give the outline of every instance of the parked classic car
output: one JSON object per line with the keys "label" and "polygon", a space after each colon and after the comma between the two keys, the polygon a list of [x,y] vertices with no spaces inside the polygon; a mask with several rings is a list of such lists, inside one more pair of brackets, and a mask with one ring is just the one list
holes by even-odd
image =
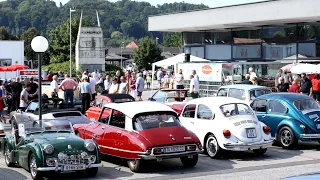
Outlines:
{"label": "parked classic car", "polygon": [[234,84],[236,85],[231,85],[221,86],[218,91],[217,94],[217,96],[231,97],[236,98],[240,100],[244,100],[246,103],[250,104],[253,100],[259,96],[272,93],[272,89],[264,86],[251,85],[243,84]]}
{"label": "parked classic car", "polygon": [[106,95],[101,95],[97,96],[93,102],[91,103],[91,107],[86,111],[86,115],[89,119],[93,118],[97,121],[103,108],[105,104],[114,103],[118,103],[131,102],[136,100],[130,95],[126,94],[104,94]]}
{"label": "parked classic car", "polygon": [[161,89],[154,93],[151,98],[147,99],[150,101],[154,101],[162,103],[173,102],[181,102],[185,100],[188,96],[188,90],[186,89]]}
{"label": "parked classic car", "polygon": [[99,118],[98,122],[91,122],[90,124],[80,125],[81,124],[74,125],[75,130],[78,135],[84,139],[94,139],[99,146],[102,153],[123,158],[128,160],[128,165],[131,171],[138,172],[143,164],[148,160],[156,160],[160,161],[164,159],[173,158],[180,158],[182,163],[186,167],[192,167],[196,165],[198,160],[198,155],[201,151],[202,147],[200,142],[194,134],[183,127],[178,120],[177,113],[166,105],[154,102],[147,102],[131,102],[118,104],[116,103],[105,104],[103,110]]}
{"label": "parked classic car", "polygon": [[25,124],[22,122],[18,125],[18,129],[12,125],[12,132],[8,134],[3,138],[2,143],[3,153],[5,158],[5,162],[8,167],[18,165],[30,172],[33,179],[42,179],[46,172],[52,171],[53,172],[63,172],[85,171],[88,176],[95,176],[101,164],[99,148],[93,140],[84,140],[75,135],[71,124],[69,121],[69,126],[64,125],[62,126],[46,126],[46,124],[51,124],[49,120],[41,120],[42,124],[36,127]]}
{"label": "parked classic car", "polygon": [[185,105],[179,118],[183,126],[195,133],[204,145],[204,152],[212,158],[217,158],[224,155],[223,154],[226,150],[237,151],[244,151],[251,150],[258,155],[262,155],[266,152],[268,147],[272,145],[273,141],[270,134],[270,128],[263,123],[259,122],[252,109],[242,101],[234,98],[226,97],[207,97],[191,100]]}
{"label": "parked classic car", "polygon": [[252,102],[251,106],[256,113],[259,120],[264,123],[271,127],[271,135],[280,143],[282,147],[287,148],[293,148],[298,142],[298,140],[307,141],[320,141],[320,107],[318,103],[312,98],[308,96],[302,94],[294,93],[275,93],[261,96],[256,99]]}

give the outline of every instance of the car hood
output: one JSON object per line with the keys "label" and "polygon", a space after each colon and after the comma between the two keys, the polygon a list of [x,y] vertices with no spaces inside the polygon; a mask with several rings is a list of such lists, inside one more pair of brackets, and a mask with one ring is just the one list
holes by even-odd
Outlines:
{"label": "car hood", "polygon": [[195,139],[191,133],[186,129],[184,127],[180,126],[181,127],[171,127],[157,128],[140,131],[139,130],[139,134],[149,141],[153,147],[159,146],[170,145],[180,144],[195,143]]}
{"label": "car hood", "polygon": [[[84,140],[77,136],[73,134],[69,133],[61,133],[51,132],[49,133],[45,133],[33,135],[30,137],[33,137],[35,142],[41,145],[42,146],[48,144],[50,144],[54,146],[56,154],[57,152],[66,151],[78,151],[85,150],[84,141]],[[71,149],[68,149],[68,145],[70,147],[71,145]]]}
{"label": "car hood", "polygon": [[309,110],[307,111],[302,111],[302,113],[304,116],[303,120],[304,119],[307,121],[303,122],[310,128],[314,131],[316,132],[320,132],[320,129],[317,129],[317,125],[320,124],[320,110]]}

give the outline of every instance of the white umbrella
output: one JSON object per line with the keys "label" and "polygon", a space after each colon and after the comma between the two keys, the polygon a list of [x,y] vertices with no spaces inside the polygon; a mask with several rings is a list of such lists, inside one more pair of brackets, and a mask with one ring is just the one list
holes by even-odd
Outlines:
{"label": "white umbrella", "polygon": [[301,73],[311,74],[316,73],[320,71],[319,68],[319,66],[318,65],[310,64],[298,64],[294,65],[291,69],[291,73],[296,74],[303,74]]}

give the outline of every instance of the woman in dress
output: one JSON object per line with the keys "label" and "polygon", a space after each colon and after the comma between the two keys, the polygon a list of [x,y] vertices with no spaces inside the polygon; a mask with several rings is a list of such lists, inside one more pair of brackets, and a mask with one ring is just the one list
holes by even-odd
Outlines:
{"label": "woman in dress", "polygon": [[136,76],[134,72],[132,72],[131,77],[130,81],[129,79],[130,94],[132,97],[136,99],[137,97],[136,84],[135,86],[136,82]]}
{"label": "woman in dress", "polygon": [[127,82],[125,77],[123,76],[122,75],[120,79],[121,83],[120,82],[119,86],[118,94],[129,94],[129,86],[128,82]]}
{"label": "woman in dress", "polygon": [[114,79],[113,77],[112,83],[109,89],[109,94],[117,94],[119,89],[119,85],[117,81],[117,80],[116,76]]}

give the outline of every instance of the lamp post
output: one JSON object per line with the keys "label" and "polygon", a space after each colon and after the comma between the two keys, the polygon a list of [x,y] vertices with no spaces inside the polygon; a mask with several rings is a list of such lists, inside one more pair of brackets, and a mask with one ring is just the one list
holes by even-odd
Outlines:
{"label": "lamp post", "polygon": [[77,11],[70,8],[70,51],[69,49],[70,53],[70,79],[72,76],[72,12],[73,12]]}
{"label": "lamp post", "polygon": [[122,42],[121,45],[120,49],[121,55],[121,69],[123,69],[123,60],[122,53],[123,55],[124,42]]}
{"label": "lamp post", "polygon": [[37,53],[38,53],[38,79],[39,93],[38,97],[39,107],[39,123],[41,128],[42,126],[42,89],[42,53],[43,53],[47,50],[49,45],[47,40],[45,37],[41,36],[38,36],[34,37],[31,43],[31,46],[33,50]]}

